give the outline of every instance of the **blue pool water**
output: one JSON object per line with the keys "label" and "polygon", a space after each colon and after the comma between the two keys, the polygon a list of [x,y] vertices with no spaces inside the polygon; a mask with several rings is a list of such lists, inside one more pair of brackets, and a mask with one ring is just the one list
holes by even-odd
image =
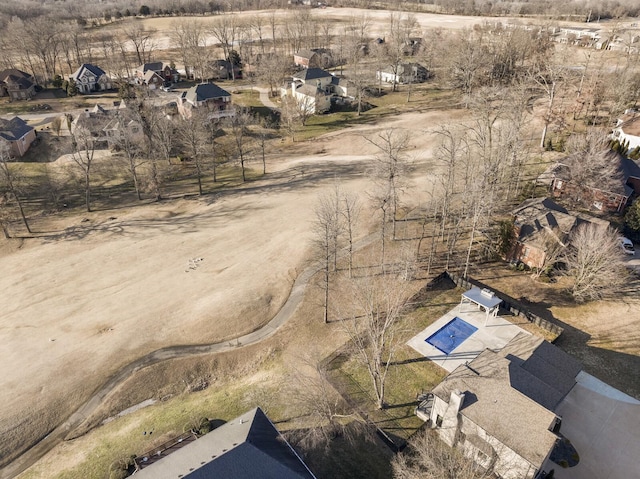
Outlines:
{"label": "blue pool water", "polygon": [[448,355],[477,330],[477,328],[461,319],[457,317],[455,318],[425,340],[425,341],[438,349],[447,355]]}

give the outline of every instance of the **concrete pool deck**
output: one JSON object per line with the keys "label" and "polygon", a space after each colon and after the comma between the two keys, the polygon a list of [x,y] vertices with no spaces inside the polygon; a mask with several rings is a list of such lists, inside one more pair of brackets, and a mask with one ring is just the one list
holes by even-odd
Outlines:
{"label": "concrete pool deck", "polygon": [[[484,311],[480,311],[472,304],[461,304],[448,312],[414,337],[405,343],[424,356],[450,372],[466,362],[472,360],[486,349],[497,350],[502,349],[511,339],[524,330],[500,317],[488,316]],[[429,337],[451,321],[456,316],[477,328],[475,332],[448,355],[425,341]]]}

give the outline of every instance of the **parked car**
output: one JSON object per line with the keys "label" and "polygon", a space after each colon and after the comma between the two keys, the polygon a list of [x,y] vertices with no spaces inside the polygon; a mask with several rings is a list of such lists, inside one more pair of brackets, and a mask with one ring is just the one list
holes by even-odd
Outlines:
{"label": "parked car", "polygon": [[161,89],[162,91],[167,92],[173,91],[174,89],[172,84],[166,84],[161,87]]}
{"label": "parked car", "polygon": [[635,250],[633,242],[629,239],[625,237],[621,237],[620,240],[620,244],[621,248],[625,254],[631,255],[635,255]]}

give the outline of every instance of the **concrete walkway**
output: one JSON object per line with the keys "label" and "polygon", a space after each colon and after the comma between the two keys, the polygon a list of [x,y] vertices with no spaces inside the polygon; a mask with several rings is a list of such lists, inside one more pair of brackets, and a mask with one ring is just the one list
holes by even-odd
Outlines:
{"label": "concrete walkway", "polygon": [[556,479],[628,479],[640,477],[640,402],[586,373],[582,372],[577,376],[577,383],[558,407],[556,413],[562,417],[561,434],[570,440],[580,457],[579,463],[572,468],[564,468],[548,460],[543,469],[547,471],[554,469]]}

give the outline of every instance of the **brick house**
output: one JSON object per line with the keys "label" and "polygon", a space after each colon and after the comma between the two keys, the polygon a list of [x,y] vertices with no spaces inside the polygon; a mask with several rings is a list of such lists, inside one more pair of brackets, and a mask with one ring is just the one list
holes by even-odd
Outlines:
{"label": "brick house", "polygon": [[618,176],[613,187],[604,189],[578,184],[572,181],[569,167],[561,163],[556,163],[544,174],[550,185],[550,191],[554,197],[566,197],[577,199],[586,206],[595,210],[616,213],[622,212],[632,199],[640,194],[640,167],[635,161],[620,155],[612,155],[611,161],[618,162]]}
{"label": "brick house", "polygon": [[145,73],[146,75],[149,70],[159,75],[165,82],[174,83],[178,82],[180,78],[178,71],[170,66],[169,64],[162,62],[149,62],[137,67],[135,71],[135,76],[136,82],[140,84],[144,83]]}
{"label": "brick house", "polygon": [[509,261],[519,261],[532,268],[544,268],[546,257],[550,249],[558,246],[562,248],[567,247],[570,235],[580,224],[590,222],[605,228],[609,226],[609,222],[598,218],[569,213],[566,209],[548,198],[536,198],[527,200],[521,204],[513,211],[514,223],[514,237],[515,241],[511,250],[505,258]]}
{"label": "brick house", "polygon": [[0,72],[0,96],[9,96],[11,101],[20,100],[27,100],[35,96],[35,82],[32,76],[27,73],[17,69],[7,69]]}
{"label": "brick house", "polygon": [[294,64],[299,67],[306,68],[329,68],[334,65],[333,54],[330,49],[322,48],[316,48],[308,50],[304,49],[297,52],[293,55]]}
{"label": "brick house", "polygon": [[18,117],[15,117],[10,120],[0,119],[0,141],[3,141],[9,144],[9,153],[12,158],[23,157],[31,145],[36,138],[36,133],[34,128],[28,125],[25,121]]}

